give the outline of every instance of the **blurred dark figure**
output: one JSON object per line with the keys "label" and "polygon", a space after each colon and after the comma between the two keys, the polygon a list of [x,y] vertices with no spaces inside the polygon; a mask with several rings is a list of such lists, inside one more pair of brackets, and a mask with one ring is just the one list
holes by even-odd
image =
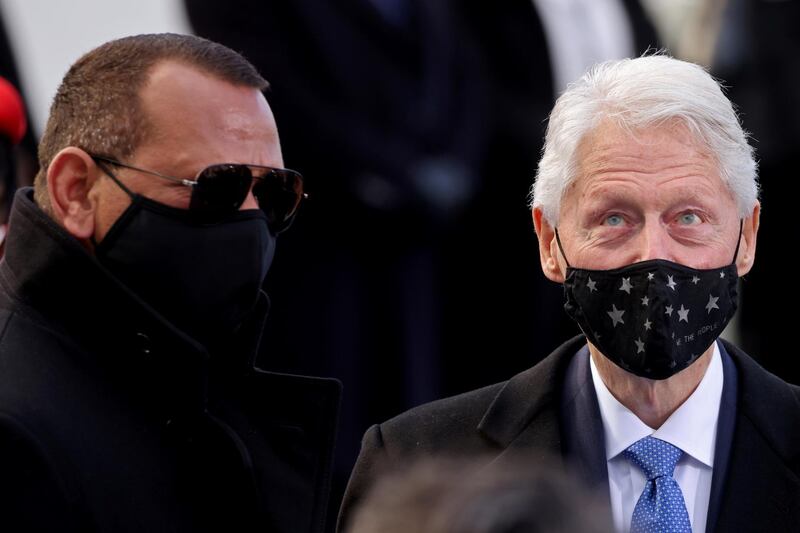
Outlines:
{"label": "blurred dark figure", "polygon": [[[271,82],[270,102],[279,121],[286,162],[307,176],[310,201],[282,245],[267,287],[273,302],[261,365],[272,369],[333,375],[345,383],[336,484],[342,489],[359,448],[359,437],[369,424],[426,401],[501,380],[533,364],[577,330],[560,309],[563,301],[560,288],[547,282],[541,272],[527,198],[555,88],[547,37],[531,0],[488,2],[392,0],[295,0],[291,2],[185,0],[194,31],[243,52]],[[631,34],[629,55],[656,43],[655,33],[635,1],[613,1],[621,7],[623,26]],[[586,66],[599,59],[585,34],[582,50],[592,52]],[[593,3],[571,1],[580,8]]]}
{"label": "blurred dark figure", "polygon": [[0,241],[0,253],[5,234],[5,226],[7,222],[14,193],[17,187],[31,184],[38,169],[36,161],[36,141],[32,131],[26,126],[31,121],[27,115],[23,97],[19,92],[21,87],[13,52],[5,30],[4,17],[0,10],[0,231],[3,237]]}
{"label": "blurred dark figure", "polygon": [[586,491],[580,484],[560,470],[535,467],[522,456],[512,461],[488,464],[490,459],[481,457],[466,459],[443,458],[422,461],[401,472],[389,474],[376,484],[355,514],[349,533],[609,533],[613,530],[609,511],[600,498]]}
{"label": "blurred dark figure", "polygon": [[758,249],[759,257],[751,274],[743,280],[741,317],[742,347],[747,351],[758,355],[759,361],[767,368],[789,382],[800,383],[800,359],[785,352],[785,334],[796,327],[792,313],[781,312],[788,290],[785,263],[791,252],[786,245],[796,241],[796,235],[786,230],[795,227],[798,192],[797,170],[800,166],[800,100],[797,95],[800,81],[800,1],[773,2],[749,0],[728,0],[723,11],[721,29],[714,56],[712,71],[730,86],[729,96],[741,111],[745,127],[751,132],[759,158],[763,208]]}

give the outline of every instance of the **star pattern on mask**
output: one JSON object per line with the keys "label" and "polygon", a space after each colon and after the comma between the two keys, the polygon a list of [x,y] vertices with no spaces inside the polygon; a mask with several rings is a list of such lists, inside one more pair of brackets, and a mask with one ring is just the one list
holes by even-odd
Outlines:
{"label": "star pattern on mask", "polygon": [[619,290],[622,291],[627,292],[625,293],[630,294],[632,287],[631,283],[630,282],[630,278],[623,278],[622,280],[622,284]]}
{"label": "star pattern on mask", "polygon": [[724,272],[720,272],[720,277],[721,279],[725,278],[725,272],[723,271]]}
{"label": "star pattern on mask", "polygon": [[589,288],[590,292],[593,292],[597,290],[596,287],[596,282],[594,281],[589,277],[587,283],[587,287]]}
{"label": "star pattern on mask", "polygon": [[713,295],[709,295],[709,301],[706,305],[705,307],[709,315],[712,309],[719,309],[719,305],[718,307],[717,302],[719,299],[719,297],[714,297]]}
{"label": "star pattern on mask", "polygon": [[667,286],[674,291],[676,287],[676,284],[673,278],[673,276],[669,275],[668,274],[668,279]]}
{"label": "star pattern on mask", "polygon": [[[619,353],[620,365],[633,372],[636,368],[645,373],[658,370],[662,372],[671,367],[684,367],[690,351],[695,351],[710,338],[719,334],[727,319],[727,312],[731,304],[727,291],[729,280],[715,275],[708,276],[696,271],[672,269],[658,270],[654,269],[624,271],[620,274],[598,274],[591,272],[593,279],[585,275],[583,283],[589,290],[581,292],[587,303],[593,301],[591,312],[602,324],[595,327],[588,326],[587,335],[603,349]],[[674,366],[668,361],[649,360],[662,352],[662,341],[675,351]],[[723,311],[718,313],[712,317],[713,310]],[[605,322],[604,313],[612,322]],[[603,332],[603,341],[598,340]]]}
{"label": "star pattern on mask", "polygon": [[612,305],[612,310],[607,313],[613,321],[613,326],[615,327],[619,324],[624,324],[622,317],[625,311],[623,310],[618,310],[615,305]]}

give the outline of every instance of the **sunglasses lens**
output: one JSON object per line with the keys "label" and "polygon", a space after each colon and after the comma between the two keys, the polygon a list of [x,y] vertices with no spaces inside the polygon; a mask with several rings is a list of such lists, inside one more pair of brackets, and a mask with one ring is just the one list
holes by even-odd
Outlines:
{"label": "sunglasses lens", "polygon": [[239,209],[246,197],[252,182],[252,175],[247,165],[221,164],[205,168],[197,177],[197,184],[193,191],[190,205],[190,209],[207,216],[223,216]]}
{"label": "sunglasses lens", "polygon": [[220,164],[205,168],[198,176],[191,198],[190,209],[208,219],[219,219],[239,209],[245,200],[252,184],[253,194],[263,212],[265,213],[271,230],[275,233],[285,230],[291,222],[303,195],[303,180],[299,173],[286,169],[275,169],[250,165],[228,164]]}
{"label": "sunglasses lens", "polygon": [[288,228],[293,219],[303,195],[303,181],[299,173],[286,169],[273,169],[257,181],[253,188],[253,193],[267,217],[269,225],[273,232],[278,233]]}

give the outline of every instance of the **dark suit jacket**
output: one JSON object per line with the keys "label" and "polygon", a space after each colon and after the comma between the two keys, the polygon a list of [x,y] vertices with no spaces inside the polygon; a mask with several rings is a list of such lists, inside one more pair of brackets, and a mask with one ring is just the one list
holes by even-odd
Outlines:
{"label": "dark suit jacket", "polygon": [[[505,382],[421,406],[368,430],[342,506],[339,527],[343,528],[354,507],[382,469],[396,467],[416,458],[441,454],[487,454],[501,460],[522,451],[533,460],[549,462],[558,456],[595,484],[606,479],[604,453],[582,465],[575,448],[581,439],[594,441],[600,451],[604,442],[598,411],[587,427],[578,427],[574,416],[569,416],[574,402],[596,402],[592,388],[569,385],[568,380],[578,375],[572,359],[585,343],[584,337],[576,337],[560,347],[539,364]],[[718,435],[718,450],[729,457],[727,462],[716,455],[721,468],[715,466],[715,476],[723,475],[725,479],[715,479],[709,519],[710,531],[796,531],[800,523],[800,388],[786,383],[765,371],[735,346],[723,341],[724,359],[730,356],[726,373],[735,372],[735,393],[726,385],[730,398],[723,398]],[[570,387],[578,394],[589,394],[585,399],[564,393]]]}

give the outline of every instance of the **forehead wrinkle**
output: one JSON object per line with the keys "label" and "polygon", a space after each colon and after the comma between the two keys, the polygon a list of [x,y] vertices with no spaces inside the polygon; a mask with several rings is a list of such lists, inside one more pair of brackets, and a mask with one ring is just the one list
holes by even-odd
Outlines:
{"label": "forehead wrinkle", "polygon": [[716,169],[700,162],[690,163],[684,162],[673,162],[675,157],[663,157],[664,162],[653,161],[652,158],[622,157],[620,156],[598,161],[595,165],[590,164],[583,167],[582,175],[589,179],[598,179],[610,174],[616,177],[633,176],[647,176],[665,173],[667,178],[683,177],[708,177],[710,171],[716,175]]}
{"label": "forehead wrinkle", "polygon": [[702,152],[693,150],[688,159],[684,157],[676,157],[676,153],[669,151],[658,153],[649,152],[645,153],[638,152],[632,154],[629,149],[617,150],[615,146],[606,150],[602,149],[594,150],[581,159],[578,167],[580,176],[591,177],[608,174],[618,174],[647,175],[661,173],[669,173],[679,169],[685,169],[686,174],[694,172],[705,177],[710,171],[716,175],[718,171],[713,159]]}
{"label": "forehead wrinkle", "polygon": [[[652,168],[668,170],[683,164],[672,164],[676,155],[698,158],[693,164],[697,166],[710,165],[716,171],[716,159],[706,146],[692,135],[681,125],[667,127],[645,128],[635,133],[623,131],[611,123],[602,123],[596,129],[582,139],[577,151],[579,168],[584,169],[592,168],[595,172],[613,171],[617,165],[640,169],[644,173],[652,173]],[[670,144],[673,141],[682,146],[676,153],[676,147]],[[684,158],[683,163],[688,161]]]}

